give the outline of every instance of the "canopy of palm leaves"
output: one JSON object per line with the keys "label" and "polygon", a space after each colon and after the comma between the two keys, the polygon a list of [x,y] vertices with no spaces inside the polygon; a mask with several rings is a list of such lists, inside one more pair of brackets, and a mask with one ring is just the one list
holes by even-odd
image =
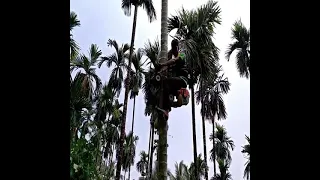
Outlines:
{"label": "canopy of palm leaves", "polygon": [[215,143],[214,149],[213,148],[210,152],[211,154],[211,159],[213,159],[213,151],[214,151],[216,152],[216,156],[218,160],[220,159],[225,160],[229,162],[231,162],[231,154],[230,149],[233,150],[235,146],[233,140],[229,137],[227,136],[227,132],[224,126],[220,125],[216,123],[216,129],[213,136],[211,133],[209,139],[212,141],[214,137]]}
{"label": "canopy of palm leaves", "polygon": [[216,73],[213,78],[209,79],[203,79],[201,80],[202,88],[198,89],[200,90],[196,92],[196,97],[197,103],[203,102],[202,106],[201,107],[201,114],[207,119],[211,120],[215,119],[216,116],[218,120],[222,119],[226,119],[227,115],[226,109],[225,106],[222,95],[228,93],[230,89],[230,84],[228,80],[228,78],[224,78],[219,72],[222,70],[221,67],[218,67]]}
{"label": "canopy of palm leaves", "polygon": [[190,10],[188,11],[183,8],[179,11],[177,16],[172,16],[168,21],[168,28],[169,32],[176,29],[177,31],[175,35],[175,38],[179,39],[181,46],[185,49],[187,64],[192,71],[194,78],[192,81],[193,85],[196,81],[197,77],[201,74],[202,77],[210,78],[212,73],[216,67],[219,59],[218,55],[219,49],[215,45],[212,40],[214,26],[221,23],[220,16],[221,11],[219,7],[215,1],[209,0],[207,4],[203,5],[195,10]]}
{"label": "canopy of palm leaves", "polygon": [[247,162],[245,163],[244,178],[246,178],[248,180],[250,176],[250,137],[249,137],[246,135],[245,134],[246,139],[248,143],[247,145],[246,143],[246,145],[241,148],[243,148],[241,152],[245,154],[247,159]]}
{"label": "canopy of palm leaves", "polygon": [[195,166],[194,167],[194,163],[193,161],[190,165],[189,171],[191,180],[194,176],[195,177],[194,173],[196,172],[200,174],[196,177],[200,177],[201,178],[205,176],[205,172],[206,168],[208,171],[208,167],[205,163],[204,159],[203,159],[201,154],[199,154],[197,158],[197,166],[198,170],[196,171],[194,170]]}
{"label": "canopy of palm leaves", "polygon": [[230,162],[220,159],[219,158],[218,162],[220,173],[219,173],[215,176],[210,179],[213,180],[232,180],[232,178],[230,172],[228,170],[230,166]]}
{"label": "canopy of palm leaves", "polygon": [[118,98],[121,92],[122,86],[122,85],[124,78],[124,71],[127,66],[126,62],[128,55],[130,47],[129,44],[125,44],[119,47],[118,43],[115,40],[109,39],[107,43],[107,45],[114,48],[115,52],[108,56],[104,56],[100,58],[102,59],[98,62],[98,67],[100,68],[105,61],[108,68],[112,66],[110,65],[114,65],[114,69],[113,67],[110,77],[108,86],[109,85],[117,94]]}
{"label": "canopy of palm leaves", "polygon": [[145,151],[141,151],[140,154],[140,160],[137,162],[136,167],[137,170],[143,177],[147,175],[146,174],[148,166],[148,155]]}
{"label": "canopy of palm leaves", "polygon": [[168,173],[169,177],[170,180],[188,180],[190,179],[190,175],[188,169],[188,168],[183,162],[182,160],[179,164],[177,163],[175,163],[175,172],[174,174],[169,171]]}
{"label": "canopy of palm leaves", "polygon": [[131,166],[134,165],[135,152],[136,148],[136,144],[139,139],[138,136],[133,136],[131,131],[126,135],[124,145],[124,156],[122,165],[124,170],[128,170],[130,165]]}
{"label": "canopy of palm leaves", "polygon": [[75,27],[79,27],[81,25],[79,19],[77,18],[77,14],[74,12],[70,12],[70,52],[71,50],[70,55],[70,60],[74,59],[77,56],[80,49],[80,48],[77,43],[73,38],[72,31]]}
{"label": "canopy of palm leaves", "polygon": [[132,61],[133,66],[131,74],[132,80],[131,78],[130,87],[131,92],[130,94],[130,98],[135,98],[133,97],[138,96],[139,91],[142,87],[142,84],[145,71],[143,67],[146,61],[142,63],[142,59],[144,54],[144,50],[140,48],[139,48],[136,53],[133,54]]}
{"label": "canopy of palm leaves", "polygon": [[151,22],[156,19],[156,11],[154,7],[153,2],[152,0],[122,0],[122,4],[121,6],[124,11],[125,15],[130,16],[131,16],[131,10],[132,6],[136,6],[136,8],[139,7],[143,7],[143,10],[144,8],[146,12],[150,22]]}
{"label": "canopy of palm leaves", "polygon": [[229,44],[228,48],[225,54],[226,54],[226,58],[229,62],[231,54],[235,51],[237,51],[236,58],[236,63],[238,71],[239,72],[241,77],[244,77],[249,78],[250,74],[250,29],[248,29],[242,24],[241,20],[239,20],[234,23],[232,30],[232,37],[231,35],[232,40],[236,40],[233,43]]}
{"label": "canopy of palm leaves", "polygon": [[90,47],[89,52],[89,56],[82,54],[76,57],[75,59],[71,61],[70,66],[71,66],[70,70],[71,72],[75,70],[80,69],[83,76],[82,86],[81,90],[85,92],[90,99],[93,99],[94,95],[97,95],[99,92],[102,84],[100,79],[98,75],[96,74],[95,70],[95,66],[102,53],[99,49],[97,45],[93,44]]}
{"label": "canopy of palm leaves", "polygon": [[159,88],[155,86],[151,83],[151,79],[155,74],[156,73],[154,67],[156,66],[153,66],[157,63],[160,52],[160,44],[158,40],[156,39],[153,43],[149,40],[145,45],[144,49],[144,53],[147,58],[147,66],[150,68],[144,73],[145,77],[145,80],[143,84],[143,91],[145,99],[146,105],[149,109],[154,109],[154,107],[157,103],[157,97],[159,89]]}

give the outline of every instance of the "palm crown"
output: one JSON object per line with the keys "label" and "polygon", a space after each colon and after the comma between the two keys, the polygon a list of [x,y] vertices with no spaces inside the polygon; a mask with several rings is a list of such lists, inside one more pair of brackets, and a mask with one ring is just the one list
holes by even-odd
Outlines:
{"label": "palm crown", "polygon": [[249,137],[246,135],[245,134],[246,140],[249,143],[242,147],[243,149],[241,152],[245,154],[247,159],[248,159],[246,163],[245,164],[244,177],[247,179],[249,179],[250,175],[250,137]]}
{"label": "palm crown", "polygon": [[151,0],[122,0],[122,4],[121,6],[124,11],[125,15],[130,16],[131,14],[131,5],[139,7],[141,6],[145,9],[150,22],[151,22],[156,19],[156,13],[155,9],[153,5],[153,1]]}
{"label": "palm crown", "polygon": [[234,24],[232,30],[232,39],[236,42],[229,44],[228,48],[226,52],[226,58],[229,62],[231,54],[236,50],[238,51],[236,55],[236,60],[237,68],[239,72],[241,77],[244,77],[249,78],[250,74],[250,29],[248,29],[242,24],[241,20],[234,22]]}
{"label": "palm crown", "polygon": [[124,80],[124,69],[127,65],[126,62],[128,55],[128,51],[130,47],[129,44],[123,44],[120,48],[118,44],[115,40],[109,39],[107,45],[114,48],[115,52],[108,56],[101,57],[101,59],[98,63],[98,67],[100,68],[105,61],[108,68],[112,66],[110,65],[114,65],[114,69],[113,67],[109,80],[109,86],[112,87],[117,94],[117,96],[119,96],[121,92],[123,80]]}

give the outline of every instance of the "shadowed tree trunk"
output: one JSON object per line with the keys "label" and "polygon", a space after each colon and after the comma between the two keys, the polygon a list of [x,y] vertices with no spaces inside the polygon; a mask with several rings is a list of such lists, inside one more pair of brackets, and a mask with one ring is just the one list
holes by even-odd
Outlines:
{"label": "shadowed tree trunk", "polygon": [[[130,138],[133,138],[134,126],[135,111],[135,104],[136,96],[134,96],[133,110],[132,123],[132,129],[131,127],[132,137]],[[128,178],[130,180],[131,166],[130,164],[129,169],[128,173],[129,171]]]}
{"label": "shadowed tree trunk", "polygon": [[[203,105],[204,103],[203,98],[202,94],[203,96],[203,87],[202,87],[203,85],[201,80],[200,89],[201,105],[202,106],[201,109],[202,122],[203,136],[203,141],[204,155],[204,159],[206,166],[208,165],[207,162],[207,155],[206,140],[205,122],[204,113],[203,114],[204,109]],[[208,170],[206,167],[205,172],[205,179],[208,180]]]}
{"label": "shadowed tree trunk", "polygon": [[[214,176],[216,176],[216,159],[215,144],[215,140],[213,137],[213,156],[214,170]],[[212,119],[213,133],[214,134],[215,129],[215,125],[213,124],[215,124],[214,120],[215,121],[213,117]]]}
{"label": "shadowed tree trunk", "polygon": [[[160,180],[166,180],[167,178],[167,126],[167,120],[164,118],[162,113],[159,113],[158,117],[159,125],[159,130],[158,128],[159,136],[158,152],[159,160],[158,158],[159,165],[158,174],[157,172],[158,178]],[[168,46],[167,48],[168,40],[168,21],[167,23],[168,15],[168,0],[162,0],[161,17],[161,45],[160,60],[161,62],[165,62],[167,58]],[[163,82],[161,86],[160,104],[160,108],[163,108]]]}
{"label": "shadowed tree trunk", "polygon": [[[197,165],[198,166],[196,162],[197,162],[197,150],[196,133],[195,116],[195,103],[194,94],[193,77],[194,79],[193,75],[191,75],[192,83],[191,88],[190,86],[191,90],[191,95],[192,111],[192,124],[193,140],[194,159],[195,171],[195,177],[196,175],[195,179],[198,180],[199,180],[198,174],[199,175],[197,171],[198,171]],[[192,71],[191,74],[193,74]]]}
{"label": "shadowed tree trunk", "polygon": [[136,5],[135,7],[134,14],[134,18],[133,23],[131,41],[130,48],[129,61],[127,69],[127,78],[125,84],[125,94],[123,110],[123,116],[121,124],[121,133],[119,143],[119,149],[117,153],[117,161],[116,176],[115,180],[120,180],[121,168],[121,164],[123,156],[123,146],[125,134],[126,116],[127,113],[128,97],[130,89],[129,88],[131,76],[130,75],[131,69],[131,65],[133,50],[134,42],[136,27],[137,15],[138,11],[138,7]]}
{"label": "shadowed tree trunk", "polygon": [[151,120],[152,120],[150,117],[150,124],[149,135],[149,139],[148,154],[148,163],[147,170],[146,174],[147,172],[147,177],[149,177],[149,174],[150,170],[149,172],[150,164],[150,157],[151,153],[149,152],[151,152],[150,147],[151,149],[151,143],[150,145],[151,141],[151,137],[152,129]]}
{"label": "shadowed tree trunk", "polygon": [[151,179],[152,172],[153,162],[154,145],[154,122],[152,119],[152,123],[151,125],[152,129],[151,134],[151,143],[150,141],[151,145],[151,150],[150,148],[151,152],[150,155],[149,168],[150,166],[149,171],[150,174],[149,178]]}

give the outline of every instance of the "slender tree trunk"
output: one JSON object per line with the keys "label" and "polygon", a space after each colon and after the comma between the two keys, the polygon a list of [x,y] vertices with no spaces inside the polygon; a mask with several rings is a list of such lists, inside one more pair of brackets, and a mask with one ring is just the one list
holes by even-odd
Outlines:
{"label": "slender tree trunk", "polygon": [[150,158],[151,152],[150,154],[151,150],[150,149],[151,145],[150,142],[151,144],[151,139],[152,127],[152,123],[151,125],[152,121],[151,123],[152,119],[152,115],[151,114],[150,123],[149,135],[149,139],[148,154],[147,169],[147,173],[146,171],[147,177],[149,177],[149,173],[150,171],[149,170],[150,164],[150,160],[151,156]]}
{"label": "slender tree trunk", "polygon": [[[204,107],[203,92],[203,85],[201,80],[200,88],[200,92],[201,102],[202,100],[201,105],[202,106],[201,109],[202,122],[203,136],[203,140],[204,156],[204,160],[207,167],[208,167],[207,164],[207,152],[206,143],[206,139],[205,122],[203,110],[204,111],[203,105]],[[208,170],[206,167],[205,172],[205,179],[208,180]]]}
{"label": "slender tree trunk", "polygon": [[[157,175],[159,180],[167,180],[167,129],[168,131],[167,121],[163,116],[163,114],[159,113],[158,122],[159,120],[159,130],[158,128],[159,136],[158,150],[159,160],[158,158],[159,166],[158,173]],[[161,62],[165,62],[167,58],[168,46],[168,25],[167,21],[168,17],[168,0],[162,0],[161,17],[161,45],[160,60]],[[160,108],[163,108],[163,98],[167,98],[163,96],[163,83],[162,81],[161,89],[160,104]]]}
{"label": "slender tree trunk", "polygon": [[130,176],[131,164],[129,166],[128,179],[129,180],[130,180]]}
{"label": "slender tree trunk", "polygon": [[[101,160],[99,168],[99,174],[101,172],[101,168],[103,164],[105,164],[102,157],[101,156]],[[103,146],[102,152],[102,156],[104,156],[105,146]]]}
{"label": "slender tree trunk", "polygon": [[151,145],[151,147],[150,151],[151,149],[150,157],[149,168],[150,166],[149,171],[149,179],[151,179],[152,173],[153,160],[154,146],[154,118],[152,121],[152,126],[151,139],[151,143],[150,141]]}
{"label": "slender tree trunk", "polygon": [[[131,129],[132,133],[131,140],[133,138],[134,126],[135,112],[135,103],[136,97],[134,96],[133,110],[132,123],[132,128]],[[130,180],[131,166],[130,164],[129,166],[129,170],[128,179]],[[131,147],[130,150],[131,151]],[[129,153],[131,154],[131,152]]]}
{"label": "slender tree trunk", "polygon": [[214,176],[216,176],[216,159],[215,144],[215,140],[214,135],[215,129],[214,118],[212,119],[213,129],[213,156],[214,170]]}
{"label": "slender tree trunk", "polygon": [[[192,108],[192,123],[193,139],[193,143],[194,157],[195,173],[195,179],[198,180],[199,180],[198,168],[196,167],[198,166],[197,161],[197,150],[196,133],[195,116],[195,109],[194,92],[194,87],[192,82],[191,90],[191,94]],[[191,79],[193,80],[193,75],[191,75]],[[192,72],[191,72],[192,74],[194,73]]]}
{"label": "slender tree trunk", "polygon": [[123,115],[121,125],[121,133],[119,141],[119,148],[117,151],[117,159],[116,176],[115,180],[120,180],[121,168],[121,164],[123,156],[123,146],[125,134],[126,117],[128,101],[129,87],[131,76],[130,74],[131,70],[131,66],[133,50],[134,42],[136,27],[137,15],[138,11],[138,7],[136,6],[135,6],[133,23],[131,41],[130,48],[129,61],[127,71],[127,77],[125,85],[125,94],[123,110]]}

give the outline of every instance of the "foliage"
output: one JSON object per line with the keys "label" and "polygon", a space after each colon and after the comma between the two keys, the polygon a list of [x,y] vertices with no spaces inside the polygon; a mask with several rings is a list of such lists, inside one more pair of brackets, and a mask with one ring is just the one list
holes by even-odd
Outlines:
{"label": "foliage", "polygon": [[214,137],[215,143],[214,149],[210,150],[211,157],[209,158],[213,159],[213,151],[217,152],[216,153],[217,160],[221,159],[226,161],[231,162],[232,158],[231,159],[231,154],[230,149],[233,150],[234,150],[235,146],[233,141],[229,136],[228,138],[226,130],[223,126],[216,123],[216,129],[213,136],[211,133],[209,139],[212,141]]}
{"label": "foliage", "polygon": [[246,140],[247,140],[247,144],[246,145],[241,148],[243,148],[241,152],[244,154],[245,154],[247,160],[245,164],[244,177],[245,178],[248,180],[249,180],[250,174],[250,136],[249,138],[246,134],[245,136]]}
{"label": "foliage", "polygon": [[225,54],[227,60],[229,61],[230,59],[231,54],[235,51],[237,51],[236,58],[236,63],[238,71],[241,77],[244,77],[249,78],[250,74],[250,29],[248,29],[242,24],[241,20],[239,20],[234,23],[232,30],[232,34],[231,38],[236,41],[232,42],[234,43],[229,44],[228,48]]}
{"label": "foliage", "polygon": [[[143,47],[135,49],[133,54],[131,71],[127,73],[130,45],[125,43],[120,45],[115,39],[109,39],[107,44],[114,52],[105,56],[96,44],[91,45],[87,54],[82,53],[80,48],[72,34],[75,29],[81,25],[76,12],[70,12],[70,179],[77,180],[90,180],[115,179],[116,163],[115,153],[119,146],[122,118],[126,117],[122,113],[123,104],[117,100],[126,81],[125,76],[131,74],[130,87],[130,98],[135,99],[139,94],[140,89],[142,89],[146,106],[144,115],[149,116],[155,128],[155,135],[159,132],[158,112],[155,107],[158,103],[160,87],[152,83],[151,79],[156,75],[155,67],[158,62],[160,53],[160,43],[158,39],[152,41],[148,40]],[[207,3],[198,8],[191,10],[182,9],[168,19],[168,31],[178,30],[173,37],[180,40],[180,45],[185,49],[189,78],[189,84],[190,88],[198,83],[202,85],[195,94],[198,103],[203,102],[201,109],[201,115],[210,120],[215,119],[226,119],[227,113],[222,96],[230,91],[230,84],[228,78],[224,77],[219,61],[219,49],[215,44],[213,38],[215,26],[221,23],[221,10],[216,1],[209,0]],[[233,51],[237,51],[236,59],[239,76],[250,77],[250,31],[239,20],[234,23],[232,30],[232,38],[237,41],[229,45],[226,55],[228,62]],[[210,140],[215,140],[215,145],[211,152],[215,151],[220,171],[214,178],[218,180],[228,180],[232,178],[228,169],[232,160],[230,150],[234,150],[234,143],[228,135],[225,128],[217,124],[214,134],[210,134]],[[132,131],[125,135],[123,156],[121,164],[124,173],[121,177],[126,178],[126,173],[134,165],[143,178],[147,178],[149,166],[149,154],[142,150],[139,155],[140,159],[135,164],[136,148],[139,137],[133,135]],[[192,180],[196,175],[201,178],[205,177],[205,172],[208,168],[200,153],[195,162],[191,162],[189,166],[185,165],[182,161],[175,164],[175,170],[166,172],[171,180]],[[122,0],[122,8],[126,15],[130,15],[132,6],[144,8],[150,21],[156,20],[156,14],[152,0]],[[247,161],[245,165],[244,178],[249,179],[250,169],[250,138],[246,136],[247,143],[241,152],[246,155]],[[100,78],[96,73],[96,67],[101,68],[104,63],[111,70],[111,74],[107,82],[101,82]],[[157,180],[159,163],[155,161],[151,174],[151,180]],[[160,139],[152,142],[153,151],[158,148]]]}

